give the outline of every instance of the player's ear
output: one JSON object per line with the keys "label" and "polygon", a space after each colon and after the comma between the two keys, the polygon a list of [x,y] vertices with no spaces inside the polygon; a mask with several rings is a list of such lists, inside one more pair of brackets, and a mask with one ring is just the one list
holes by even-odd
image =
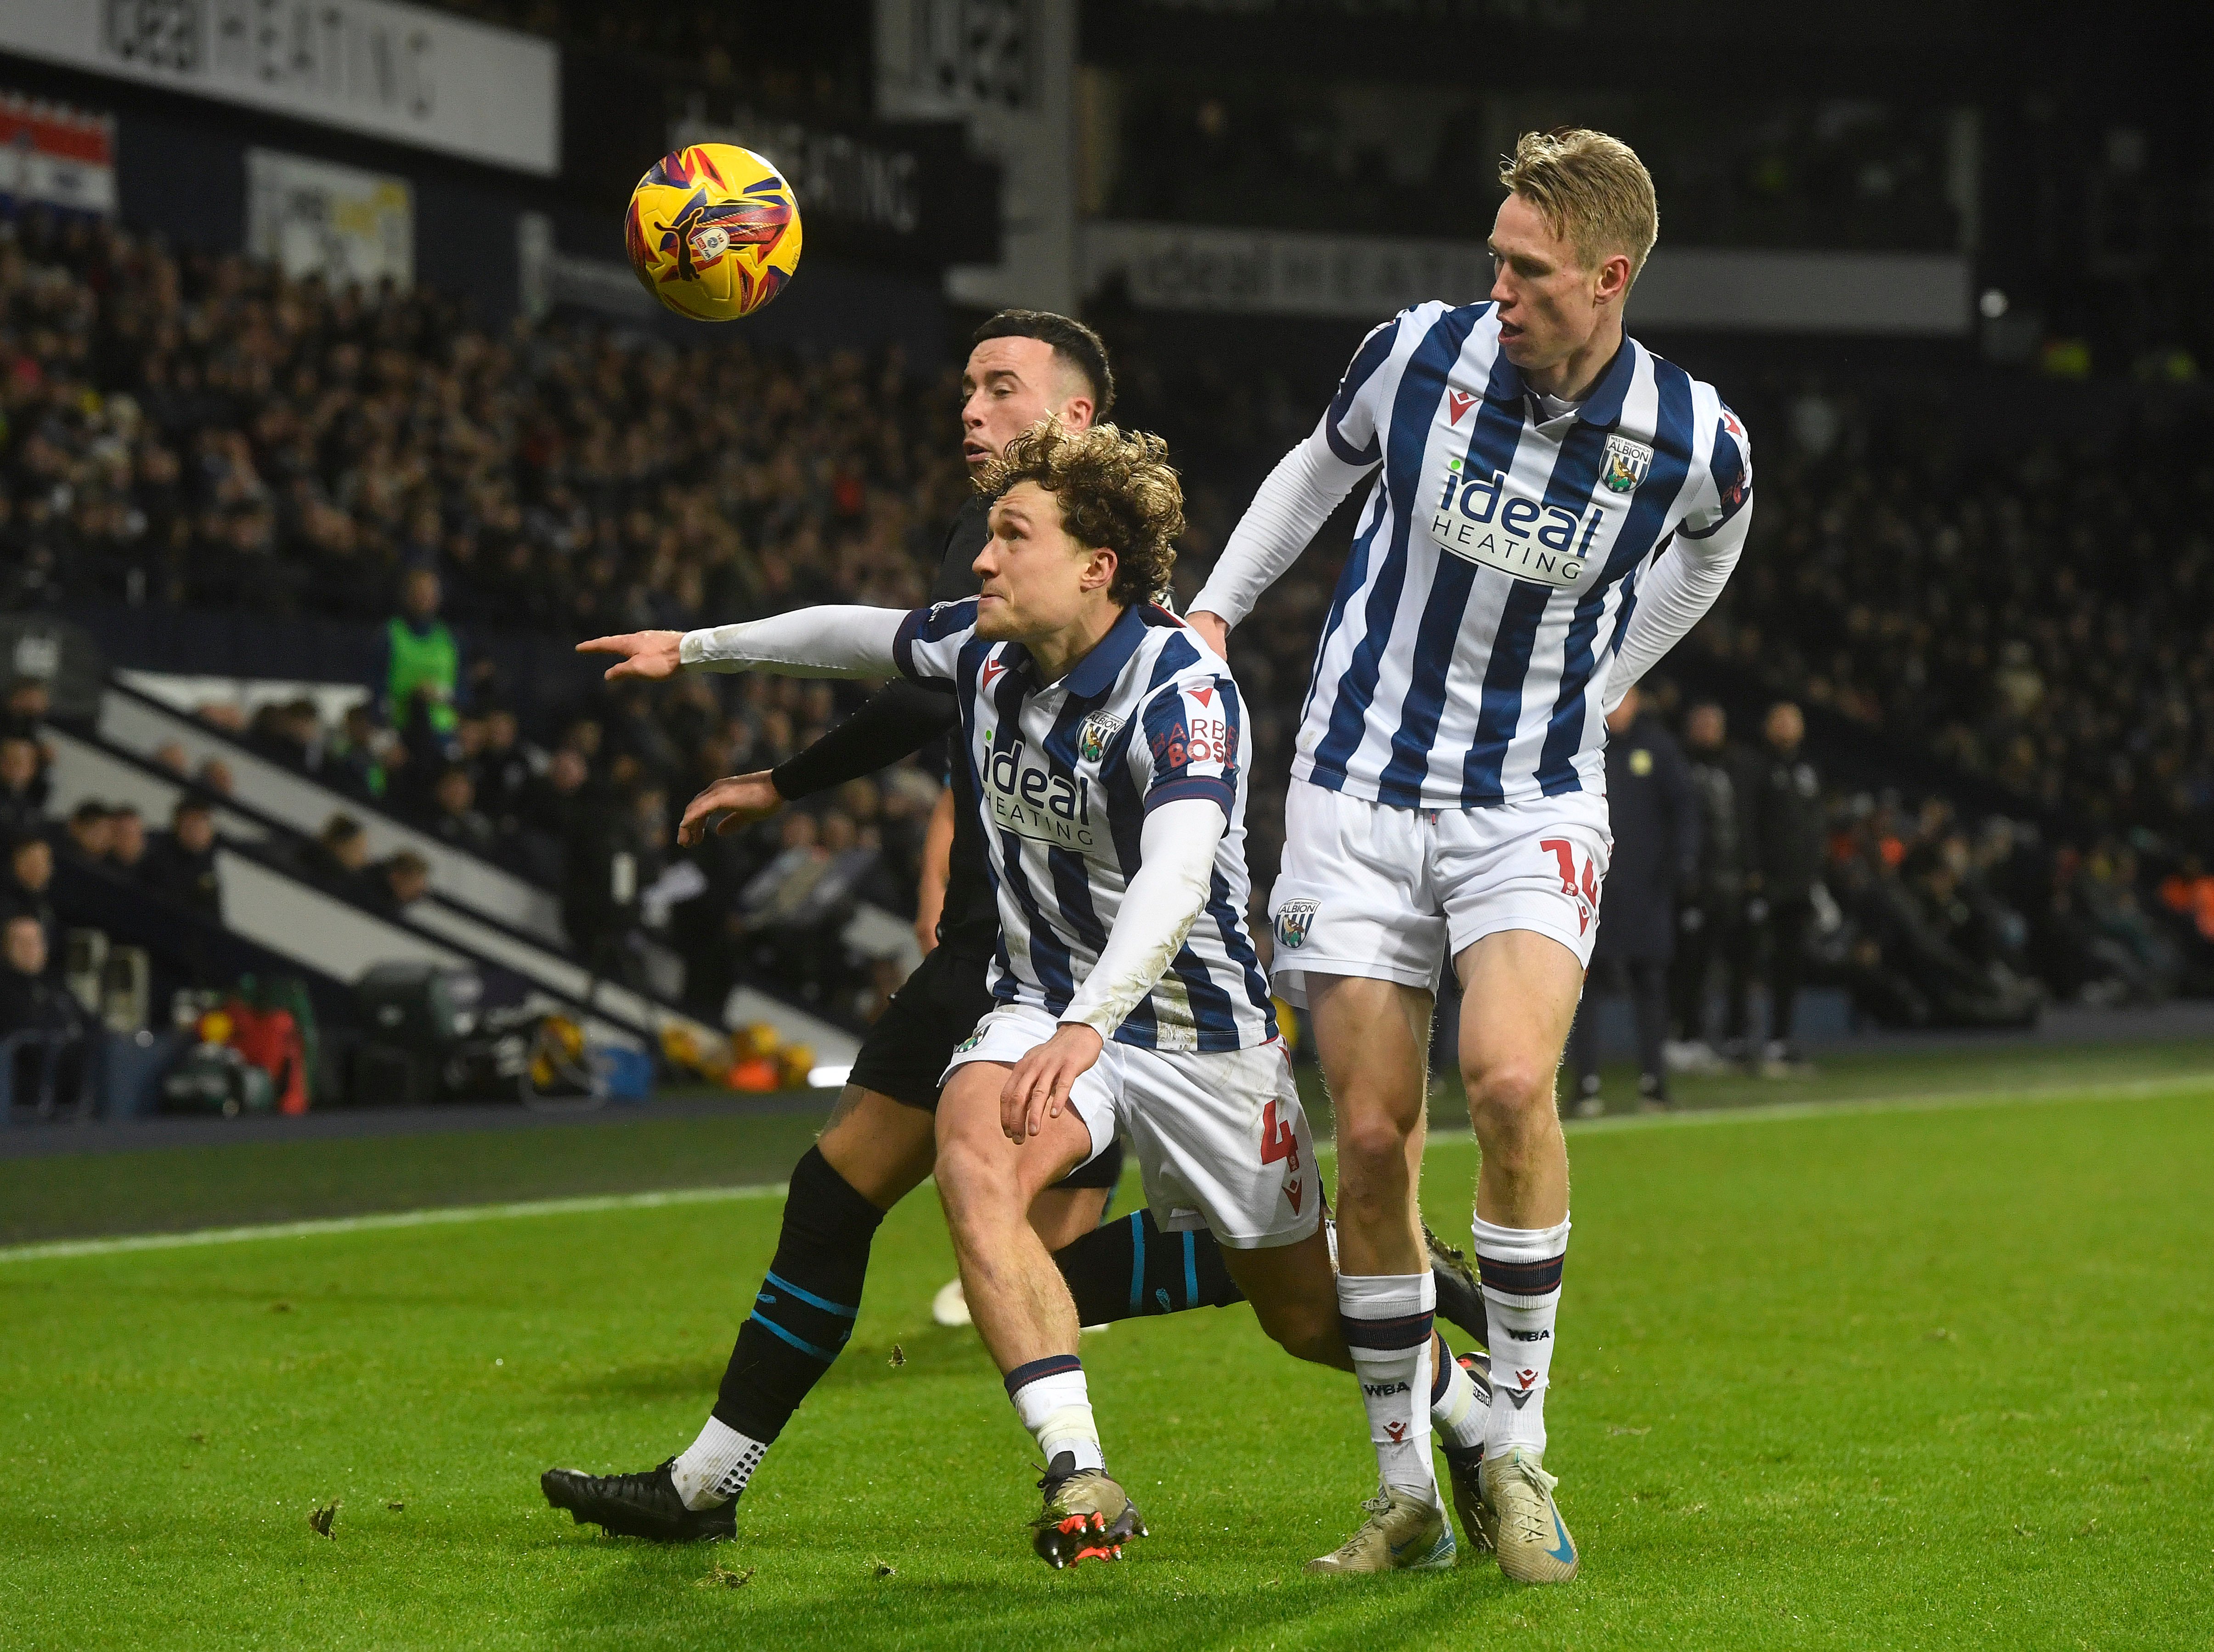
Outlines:
{"label": "player's ear", "polygon": [[1088,430],[1093,423],[1095,409],[1092,397],[1080,394],[1066,398],[1057,415],[1063,429],[1073,433]]}
{"label": "player's ear", "polygon": [[1087,564],[1081,578],[1080,589],[1086,592],[1111,587],[1119,566],[1118,554],[1110,548],[1097,548],[1089,551]]}
{"label": "player's ear", "polygon": [[1627,291],[1630,280],[1630,261],[1626,254],[1617,254],[1603,260],[1599,271],[1595,296],[1603,302],[1620,299]]}

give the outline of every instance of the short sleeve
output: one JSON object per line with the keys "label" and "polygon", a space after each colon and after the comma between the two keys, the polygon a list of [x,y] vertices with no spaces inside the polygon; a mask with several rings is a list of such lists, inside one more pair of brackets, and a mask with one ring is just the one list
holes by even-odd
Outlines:
{"label": "short sleeve", "polygon": [[1352,359],[1323,419],[1322,432],[1334,456],[1348,465],[1366,467],[1380,462],[1381,451],[1372,391],[1378,373],[1391,354],[1404,313],[1379,326],[1367,335]]}
{"label": "short sleeve", "polygon": [[1216,800],[1228,816],[1233,809],[1242,736],[1240,707],[1236,686],[1228,676],[1196,672],[1167,686],[1146,704],[1142,714],[1146,807],[1148,811],[1166,803],[1190,797]]}
{"label": "short sleeve", "polygon": [[1720,410],[1710,462],[1711,494],[1685,517],[1681,531],[1689,538],[1704,538],[1712,535],[1744,509],[1752,498],[1752,473],[1749,433],[1740,419],[1725,403]]}
{"label": "short sleeve", "polygon": [[978,603],[975,597],[912,610],[902,623],[894,640],[894,659],[904,676],[920,682],[954,680],[961,649],[973,633],[977,620]]}

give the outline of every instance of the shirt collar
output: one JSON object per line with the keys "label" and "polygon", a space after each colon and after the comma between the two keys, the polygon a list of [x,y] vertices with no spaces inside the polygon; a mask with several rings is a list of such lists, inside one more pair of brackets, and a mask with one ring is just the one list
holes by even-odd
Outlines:
{"label": "shirt collar", "polygon": [[1139,604],[1127,606],[1106,634],[1061,681],[1071,695],[1090,698],[1102,694],[1110,688],[1142,640],[1147,626]]}
{"label": "shirt collar", "polygon": [[[1574,413],[1587,424],[1610,428],[1618,422],[1636,370],[1636,345],[1625,333],[1621,345],[1591,393]],[[1518,367],[1501,352],[1496,360],[1485,391],[1487,398],[1509,405],[1528,405],[1534,398]]]}

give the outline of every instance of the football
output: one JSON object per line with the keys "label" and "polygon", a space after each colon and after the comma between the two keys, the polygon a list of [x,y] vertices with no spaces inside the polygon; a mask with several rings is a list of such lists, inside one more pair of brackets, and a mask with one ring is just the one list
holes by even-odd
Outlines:
{"label": "football", "polygon": [[639,283],[665,307],[694,320],[728,321],[750,315],[775,298],[796,270],[802,248],[802,223],[792,187],[771,162],[746,148],[704,143],[667,155],[645,174],[633,190],[626,215],[626,245]]}

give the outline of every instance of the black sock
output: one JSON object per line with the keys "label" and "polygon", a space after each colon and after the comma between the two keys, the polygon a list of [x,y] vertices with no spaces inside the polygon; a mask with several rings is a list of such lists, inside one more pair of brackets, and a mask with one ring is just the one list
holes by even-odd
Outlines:
{"label": "black sock", "polygon": [[1074,1300],[1079,1324],[1093,1325],[1202,1306],[1226,1306],[1246,1300],[1227,1275],[1215,1237],[1205,1230],[1163,1233],[1148,1210],[1141,1210],[1095,1229],[1053,1255]]}
{"label": "black sock", "polygon": [[861,1299],[872,1241],[884,1215],[829,1165],[817,1148],[811,1148],[792,1173],[778,1247],[751,1313],[741,1328],[712,1414],[728,1426],[763,1442],[773,1441],[849,1337]]}

